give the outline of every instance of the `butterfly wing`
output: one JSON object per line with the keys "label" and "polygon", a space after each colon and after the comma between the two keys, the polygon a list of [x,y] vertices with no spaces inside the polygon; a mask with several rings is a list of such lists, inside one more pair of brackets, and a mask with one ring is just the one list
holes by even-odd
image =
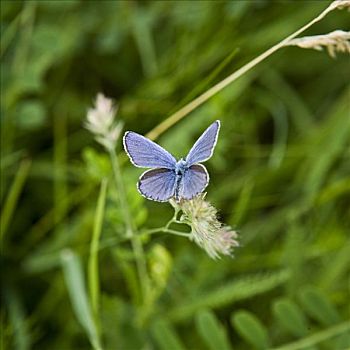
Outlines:
{"label": "butterfly wing", "polygon": [[186,161],[189,166],[194,165],[192,164],[203,162],[207,160],[212,156],[217,140],[220,127],[220,122],[221,121],[217,120],[209,126],[196,142],[186,157]]}
{"label": "butterfly wing", "polygon": [[124,148],[130,159],[133,164],[138,167],[151,168],[159,168],[174,169],[176,163],[176,159],[168,152],[160,146],[152,141],[148,139],[143,136],[131,131],[128,131],[124,134],[123,141]]}
{"label": "butterfly wing", "polygon": [[162,168],[157,169],[152,169],[145,172],[141,175],[137,186],[139,191],[145,198],[156,201],[163,202],[167,201],[174,196],[175,188],[175,182],[176,176],[174,171],[170,169]]}
{"label": "butterfly wing", "polygon": [[207,186],[209,182],[209,175],[205,167],[201,164],[196,164],[189,167],[184,174],[182,179],[181,186],[179,190],[179,198],[191,199],[198,194],[202,192]]}

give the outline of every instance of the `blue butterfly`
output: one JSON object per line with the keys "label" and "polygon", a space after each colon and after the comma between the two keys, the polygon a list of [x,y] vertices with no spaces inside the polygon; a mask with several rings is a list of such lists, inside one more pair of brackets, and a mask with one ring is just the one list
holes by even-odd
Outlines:
{"label": "blue butterfly", "polygon": [[207,161],[212,155],[217,141],[221,121],[217,120],[206,129],[193,146],[185,159],[181,158],[178,162],[169,152],[157,144],[141,135],[131,131],[128,131],[124,134],[123,141],[124,148],[131,161],[136,167],[149,168],[154,168],[144,172],[140,177],[137,186],[138,190],[145,198],[156,201],[164,202],[174,197],[176,201],[183,199],[191,199],[204,190],[207,186],[209,182],[209,175],[204,165],[198,163]]}

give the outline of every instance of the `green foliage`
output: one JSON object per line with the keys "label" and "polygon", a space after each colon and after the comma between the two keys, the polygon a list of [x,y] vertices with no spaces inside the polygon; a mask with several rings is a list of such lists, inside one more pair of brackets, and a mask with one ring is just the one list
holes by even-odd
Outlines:
{"label": "green foliage", "polygon": [[264,349],[268,347],[268,337],[267,330],[263,324],[259,321],[255,315],[249,312],[243,310],[234,314],[232,318],[232,323],[237,330],[238,333],[250,344],[257,349]]}
{"label": "green foliage", "polygon": [[153,323],[152,328],[152,333],[155,340],[158,345],[159,349],[164,350],[170,349],[171,350],[184,350],[185,348],[178,337],[178,336],[172,327],[169,323],[163,320],[158,320]]}
{"label": "green foliage", "polygon": [[66,284],[74,311],[77,318],[85,330],[92,344],[95,349],[101,349],[101,347],[96,324],[94,320],[91,307],[89,303],[82,268],[78,257],[71,251],[67,250],[62,252],[62,265]]}
{"label": "green foliage", "polygon": [[83,152],[82,157],[85,162],[85,165],[87,173],[93,180],[101,181],[104,178],[108,177],[111,171],[111,166],[109,162],[108,156],[102,153],[97,153],[94,149],[90,148],[85,148]]}
{"label": "green foliage", "polygon": [[4,204],[3,210],[1,214],[1,220],[0,237],[1,241],[2,241],[14,213],[15,208],[20,194],[23,188],[24,184],[29,172],[30,162],[24,159],[20,165],[15,178],[12,184],[7,197]]}
{"label": "green foliage", "polygon": [[202,294],[200,298],[198,298],[180,303],[168,312],[168,317],[175,321],[183,320],[191,316],[198,310],[205,307],[219,308],[229,304],[255,296],[275,288],[280,285],[288,279],[288,274],[284,271],[279,272],[272,272],[269,274],[261,274],[245,277],[223,285],[211,291]]}
{"label": "green foliage", "polygon": [[151,289],[150,298],[153,303],[164,291],[166,287],[172,267],[172,261],[170,253],[162,246],[156,243],[151,249],[149,253],[149,273],[152,284]]}
{"label": "green foliage", "polygon": [[37,102],[32,102],[24,102],[17,107],[18,109],[17,113],[18,117],[17,123],[25,129],[31,129],[40,128],[44,122],[46,117],[44,108],[42,104]]}
{"label": "green foliage", "polygon": [[[340,53],[333,60],[327,53],[293,47],[283,48],[214,96],[163,133],[156,141],[178,157],[184,156],[203,129],[216,119],[221,119],[222,127],[214,156],[206,164],[211,177],[206,196],[219,210],[220,217],[239,232],[240,247],[234,251],[234,257],[213,261],[188,239],[160,233],[147,234],[151,229],[163,226],[173,215],[170,204],[149,202],[139,195],[135,185],[142,170],[131,166],[119,140],[116,150],[121,173],[116,186],[110,157],[83,126],[87,110],[100,90],[117,101],[119,118],[128,130],[146,134],[172,114],[319,14],[330,1],[294,2],[244,1],[100,1],[6,1],[1,1],[1,135],[1,237],[2,289],[0,317],[4,349],[87,349],[91,346],[108,350],[161,349],[246,349],[255,348],[344,350],[350,344],[348,319],[350,256],[350,186],[349,167],[350,131],[348,73],[350,68],[348,56]],[[307,32],[318,34],[347,28],[350,16],[346,10],[335,10]],[[102,191],[99,214],[95,216],[100,183],[108,178],[108,189]],[[130,241],[122,200],[124,196],[134,236]]]}
{"label": "green foliage", "polygon": [[[5,297],[9,305],[9,317],[11,324],[12,328],[10,331],[11,336],[14,340],[13,344],[15,349],[22,350],[26,350],[30,348],[31,344],[31,338],[29,330],[28,323],[25,317],[25,313],[19,297],[17,291],[11,290],[4,290]],[[6,331],[6,329],[2,329],[2,342],[6,345],[6,336],[9,336]]]}
{"label": "green foliage", "polygon": [[300,294],[300,299],[302,303],[304,308],[309,315],[314,318],[322,324],[326,325],[330,325],[339,322],[340,317],[336,309],[323,293],[317,289],[312,287],[310,287],[302,290]]}
{"label": "green foliage", "polygon": [[196,316],[196,322],[197,330],[200,335],[205,342],[208,348],[212,350],[218,349],[227,350],[231,349],[229,342],[225,333],[225,329],[220,323],[213,312],[207,310],[203,310],[198,312]]}
{"label": "green foliage", "polygon": [[94,317],[97,323],[98,318],[100,302],[100,290],[99,267],[98,253],[99,251],[100,237],[101,235],[104,216],[106,197],[108,180],[106,179],[102,181],[96,210],[94,223],[95,223],[91,240],[90,251],[90,255],[88,263],[88,280],[90,296],[92,310]]}
{"label": "green foliage", "polygon": [[305,336],[308,332],[308,327],[307,322],[305,316],[297,304],[291,300],[287,299],[280,299],[275,302],[273,306],[273,310],[278,321],[285,329],[293,335],[300,337]]}

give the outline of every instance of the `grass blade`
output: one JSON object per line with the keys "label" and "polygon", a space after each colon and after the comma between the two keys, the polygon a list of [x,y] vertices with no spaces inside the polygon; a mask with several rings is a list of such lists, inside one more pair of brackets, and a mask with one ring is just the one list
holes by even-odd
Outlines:
{"label": "grass blade", "polygon": [[296,303],[292,300],[287,298],[283,298],[276,301],[273,306],[273,311],[278,322],[285,329],[290,333],[295,336],[300,337],[308,335],[308,327],[306,318],[302,311]]}
{"label": "grass blade", "polygon": [[67,182],[67,124],[65,113],[55,113],[55,118],[53,126],[53,131],[54,145],[53,149],[54,153],[53,167],[54,175],[54,183],[53,181],[54,189],[54,221],[56,230],[58,230],[59,228],[60,215],[65,216],[67,212],[67,202],[63,200],[67,195],[68,191]]}
{"label": "grass blade", "polygon": [[275,350],[293,350],[304,349],[307,347],[312,346],[319,343],[331,338],[335,337],[341,334],[346,333],[350,331],[350,323],[347,321],[313,334],[313,335],[277,348],[272,349]]}
{"label": "grass blade", "polygon": [[95,350],[100,350],[102,349],[96,325],[94,321],[88,299],[84,281],[83,272],[79,258],[73,251],[66,249],[61,254],[61,258],[64,276],[74,312],[79,322],[84,329],[92,345]]}
{"label": "grass blade", "polygon": [[152,326],[152,333],[155,340],[157,344],[161,350],[183,350],[185,349],[172,326],[167,321],[163,320],[156,320]]}
{"label": "grass blade", "polygon": [[231,322],[241,336],[248,342],[256,349],[264,349],[268,348],[268,335],[267,330],[261,322],[253,313],[243,310],[236,312],[233,316],[232,314]]}
{"label": "grass blade", "polygon": [[266,292],[283,284],[289,279],[289,273],[285,270],[268,273],[252,275],[241,279],[237,279],[224,285],[219,287],[214,290],[209,292],[194,300],[190,300],[178,305],[172,309],[169,310],[168,317],[175,322],[184,320],[190,317],[195,313],[202,308],[218,308],[239,301],[247,299]]}
{"label": "grass blade", "polygon": [[317,320],[324,325],[331,325],[336,323],[340,321],[340,316],[337,310],[333,304],[329,300],[325,294],[320,290],[312,286],[303,289],[300,293],[300,300],[302,304],[305,311],[312,317]]}
{"label": "grass blade", "polygon": [[209,349],[214,350],[220,349],[221,350],[230,350],[231,348],[230,344],[226,335],[224,326],[220,324],[220,323],[213,312],[208,310],[203,310],[196,314],[196,324],[197,330],[201,337],[208,347]]}
{"label": "grass blade", "polygon": [[98,265],[98,261],[99,241],[102,229],[105,206],[107,190],[107,186],[108,182],[107,179],[103,179],[101,185],[95,216],[93,233],[90,248],[90,254],[88,264],[88,278],[90,297],[93,315],[97,323],[98,317],[98,312],[100,296],[99,276]]}
{"label": "grass blade", "polygon": [[1,214],[0,237],[1,241],[2,241],[16,207],[17,202],[22,190],[29,172],[31,161],[29,160],[23,160],[20,165],[17,173],[3,207],[2,216]]}
{"label": "grass blade", "polygon": [[[9,316],[10,320],[13,330],[13,341],[14,349],[19,350],[26,350],[31,348],[30,332],[28,328],[28,323],[22,303],[21,299],[19,295],[16,290],[10,287],[5,289],[4,292],[5,299],[8,305]],[[3,349],[3,343],[1,340],[1,349]],[[2,332],[5,330],[2,328]]]}
{"label": "grass blade", "polygon": [[295,38],[314,24],[324,18],[327,14],[335,9],[335,6],[330,5],[312,20],[302,27],[293,33],[252,60],[213,86],[196,98],[171,115],[149,132],[146,136],[152,140],[156,139],[163,133],[190,113],[205,102],[236,80],[277,51],[288,44],[290,40]]}

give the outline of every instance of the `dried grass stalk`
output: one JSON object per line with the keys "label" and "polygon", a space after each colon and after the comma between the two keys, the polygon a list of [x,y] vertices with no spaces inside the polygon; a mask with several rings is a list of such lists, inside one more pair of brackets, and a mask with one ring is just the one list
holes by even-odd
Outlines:
{"label": "dried grass stalk", "polygon": [[335,1],[331,4],[331,5],[334,10],[336,8],[341,10],[343,9],[346,8],[350,11],[350,0],[337,0]]}
{"label": "dried grass stalk", "polygon": [[[323,35],[309,36],[294,39],[288,42],[285,46],[297,46],[302,48],[319,50],[320,51],[326,48],[330,56],[334,58],[337,52],[350,53],[350,32],[338,30]],[[350,4],[350,0],[348,1]]]}

